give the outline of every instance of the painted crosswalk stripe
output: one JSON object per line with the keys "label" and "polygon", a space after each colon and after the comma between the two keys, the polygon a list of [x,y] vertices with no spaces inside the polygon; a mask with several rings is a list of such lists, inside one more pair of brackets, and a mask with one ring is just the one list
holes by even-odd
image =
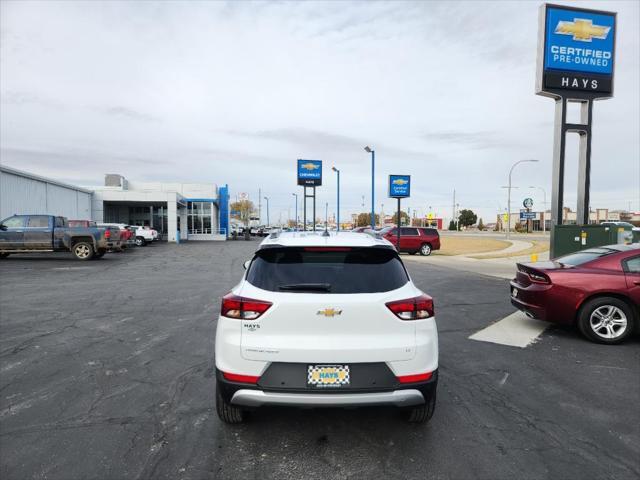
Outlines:
{"label": "painted crosswalk stripe", "polygon": [[470,336],[469,338],[474,340],[524,348],[534,342],[547,327],[549,324],[546,322],[529,318],[523,313],[518,311],[494,323]]}

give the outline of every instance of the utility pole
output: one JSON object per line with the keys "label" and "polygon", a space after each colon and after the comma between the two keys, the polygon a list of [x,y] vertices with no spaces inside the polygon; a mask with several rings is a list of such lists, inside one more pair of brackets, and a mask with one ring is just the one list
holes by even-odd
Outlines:
{"label": "utility pole", "polygon": [[262,197],[261,193],[261,189],[259,187],[258,203],[259,203],[258,207],[259,207],[258,223],[261,224],[262,224],[261,213],[261,201]]}

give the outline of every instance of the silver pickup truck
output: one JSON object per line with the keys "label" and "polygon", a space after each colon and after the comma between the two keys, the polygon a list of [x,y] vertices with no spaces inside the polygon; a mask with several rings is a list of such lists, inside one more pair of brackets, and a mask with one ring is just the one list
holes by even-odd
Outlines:
{"label": "silver pickup truck", "polygon": [[109,246],[109,237],[111,233],[107,230],[95,227],[79,228],[70,228],[65,217],[42,215],[15,215],[0,221],[0,258],[5,258],[11,254],[27,253],[69,251],[79,260],[88,260],[101,257],[106,253]]}

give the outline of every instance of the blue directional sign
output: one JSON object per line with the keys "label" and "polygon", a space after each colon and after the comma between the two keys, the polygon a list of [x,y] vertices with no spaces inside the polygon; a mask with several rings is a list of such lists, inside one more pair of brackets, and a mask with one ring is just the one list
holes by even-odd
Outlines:
{"label": "blue directional sign", "polygon": [[389,175],[389,197],[394,198],[405,198],[410,197],[410,175]]}
{"label": "blue directional sign", "polygon": [[298,185],[309,186],[320,186],[322,183],[322,160],[313,160],[297,159],[297,177]]}
{"label": "blue directional sign", "polygon": [[613,89],[616,23],[616,14],[611,12],[545,4],[542,8],[542,19],[543,23],[540,34],[542,39],[542,68],[538,91],[562,90],[581,91],[596,93],[611,93]]}
{"label": "blue directional sign", "polygon": [[520,220],[532,220],[536,219],[537,215],[537,213],[535,212],[529,212],[520,210]]}

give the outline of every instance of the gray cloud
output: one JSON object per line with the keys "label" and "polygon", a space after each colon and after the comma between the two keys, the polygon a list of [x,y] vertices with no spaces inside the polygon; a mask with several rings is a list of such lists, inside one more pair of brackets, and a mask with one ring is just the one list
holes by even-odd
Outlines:
{"label": "gray cloud", "polygon": [[[431,206],[447,216],[454,187],[461,205],[476,207],[487,222],[505,202],[504,184],[510,165],[519,158],[540,158],[540,164],[516,169],[514,183],[550,187],[553,101],[534,95],[538,2],[56,2],[0,2],[0,161],[20,168],[83,184],[101,183],[104,172],[119,172],[134,180],[191,180],[230,184],[232,192],[247,191],[256,199],[258,188],[272,197],[272,208],[291,208],[297,158],[321,158],[325,163],[325,177],[319,200],[334,206],[336,180],[329,166],[341,168],[343,207],[354,212],[370,200],[370,158],[362,149],[367,143],[376,149],[376,208],[386,201],[386,174],[407,172],[414,179],[413,197],[405,203],[415,209]],[[617,10],[619,23],[615,99],[597,103],[594,116],[592,199],[600,206],[626,207],[628,197],[640,208],[640,92],[640,7],[638,2],[583,2],[584,6]],[[570,145],[567,169],[567,199],[571,199],[577,161]]]}

